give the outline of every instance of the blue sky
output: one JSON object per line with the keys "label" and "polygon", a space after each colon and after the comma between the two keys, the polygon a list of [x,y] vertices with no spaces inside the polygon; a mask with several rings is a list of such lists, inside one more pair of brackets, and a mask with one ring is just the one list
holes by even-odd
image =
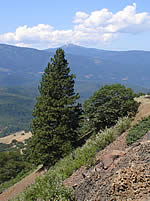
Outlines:
{"label": "blue sky", "polygon": [[123,50],[139,49],[144,50],[150,50],[150,44],[149,46],[150,38],[150,4],[149,0],[95,0],[78,0],[74,1],[68,0],[29,0],[12,0],[14,1],[6,0],[1,0],[0,9],[0,43],[4,43],[13,45],[43,49],[61,46],[65,44],[73,43],[79,45],[89,47],[93,47],[102,49]]}

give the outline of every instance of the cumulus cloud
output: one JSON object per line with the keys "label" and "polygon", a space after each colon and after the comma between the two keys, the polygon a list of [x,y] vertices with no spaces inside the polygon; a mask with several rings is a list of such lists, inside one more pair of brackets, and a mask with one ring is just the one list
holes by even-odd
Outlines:
{"label": "cumulus cloud", "polygon": [[100,47],[104,43],[110,42],[115,39],[119,37],[120,34],[126,34],[124,33],[133,34],[137,34],[146,31],[150,31],[150,14],[145,12],[137,13],[136,10],[136,4],[126,6],[123,10],[113,13],[106,8],[99,10],[94,11],[89,14],[84,12],[76,12],[73,22],[73,29],[63,30],[57,30],[50,25],[42,24],[36,25],[38,26],[29,27],[26,25],[17,28],[15,32],[4,33],[0,35],[0,42],[5,43],[28,47],[44,48],[60,46],[67,43],[83,44],[87,46],[93,46]]}
{"label": "cumulus cloud", "polygon": [[83,12],[76,12],[76,13],[73,23],[83,23],[84,21],[88,16],[89,15]]}

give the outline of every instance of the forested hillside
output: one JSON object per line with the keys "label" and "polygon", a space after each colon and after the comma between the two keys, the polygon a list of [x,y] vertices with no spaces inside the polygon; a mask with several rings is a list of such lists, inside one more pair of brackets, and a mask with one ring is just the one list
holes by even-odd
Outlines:
{"label": "forested hillside", "polygon": [[[91,48],[86,48],[74,45],[62,46],[66,53],[66,57],[69,63],[72,72],[76,74],[77,81],[88,81],[99,82],[101,85],[114,83],[118,82],[126,85],[133,85],[142,87],[149,88],[150,84],[149,78],[150,74],[149,66],[150,64],[150,51],[110,51],[102,50]],[[0,44],[0,86],[22,86],[26,85],[28,86],[37,84],[41,78],[41,75],[50,58],[53,56],[56,49],[40,50],[29,48],[17,47],[8,45]]]}
{"label": "forested hillside", "polygon": [[30,125],[32,118],[32,111],[35,101],[36,93],[37,93],[35,89],[23,89],[25,88],[20,89],[14,88],[16,89],[10,88],[1,88],[0,91],[0,131],[1,129],[0,137],[10,134],[17,131],[22,130],[28,131],[30,129]]}

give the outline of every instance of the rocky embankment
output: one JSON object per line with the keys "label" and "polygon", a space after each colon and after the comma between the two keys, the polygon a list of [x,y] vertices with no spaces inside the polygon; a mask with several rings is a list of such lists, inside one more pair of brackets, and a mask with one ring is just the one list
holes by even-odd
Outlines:
{"label": "rocky embankment", "polygon": [[98,160],[96,165],[90,169],[82,168],[80,169],[80,173],[78,176],[78,181],[74,182],[73,177],[76,175],[72,175],[72,180],[66,180],[65,183],[71,186],[75,189],[75,196],[77,201],[130,201],[134,200],[139,201],[145,201],[150,200],[150,133],[148,133],[144,138],[140,140],[128,148],[124,149],[124,151],[120,150],[114,150],[110,152],[106,151],[106,154],[103,153],[101,156],[101,160]]}

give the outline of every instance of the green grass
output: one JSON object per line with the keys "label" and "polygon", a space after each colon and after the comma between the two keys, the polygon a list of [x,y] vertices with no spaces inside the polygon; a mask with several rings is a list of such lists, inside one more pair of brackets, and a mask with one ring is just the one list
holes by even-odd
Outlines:
{"label": "green grass", "polygon": [[135,142],[142,137],[149,131],[150,131],[150,116],[149,116],[145,118],[144,118],[131,128],[129,130],[128,134],[126,138],[126,141],[127,145],[130,145]]}
{"label": "green grass", "polygon": [[51,167],[46,175],[39,177],[33,185],[25,190],[22,194],[11,200],[14,201],[34,201],[38,199],[38,198],[43,201],[48,201],[46,200],[55,201],[69,201],[74,200],[73,193],[72,189],[68,188],[63,185],[63,180],[64,180],[70,176],[75,170],[79,169],[82,165],[91,166],[95,161],[95,157],[97,152],[103,149],[109,144],[115,140],[121,133],[129,128],[131,121],[128,117],[119,120],[115,126],[111,128],[107,129],[107,128],[102,132],[98,133],[96,136],[91,139],[87,140],[87,142],[82,147],[78,148],[72,153],[59,161],[54,165],[56,166]]}

